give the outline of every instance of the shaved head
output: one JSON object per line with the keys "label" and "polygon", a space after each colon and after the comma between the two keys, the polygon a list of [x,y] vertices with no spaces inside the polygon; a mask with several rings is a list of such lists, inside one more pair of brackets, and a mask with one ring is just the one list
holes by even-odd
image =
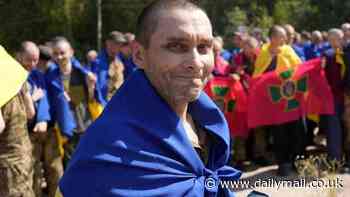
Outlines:
{"label": "shaved head", "polygon": [[287,34],[285,30],[282,26],[276,25],[275,25],[271,27],[269,31],[270,43],[272,45],[277,47],[280,46],[281,46],[286,43],[285,42],[287,38]]}
{"label": "shaved head", "polygon": [[350,23],[344,23],[341,27],[342,30],[344,34],[344,38],[346,42],[349,42],[350,38]]}
{"label": "shaved head", "polygon": [[284,29],[285,29],[287,33],[291,33],[294,34],[295,32],[295,30],[293,26],[289,24],[285,24],[287,25],[284,25]]}
{"label": "shaved head", "polygon": [[18,59],[21,64],[28,70],[30,70],[34,69],[37,65],[39,60],[39,56],[40,52],[39,49],[35,43],[31,41],[24,41],[23,43],[22,41],[18,54]]}
{"label": "shaved head", "polygon": [[67,38],[60,36],[56,36],[58,37],[54,37],[52,40],[52,47],[54,48],[60,46],[58,45],[63,45],[69,48],[71,48],[71,45]]}
{"label": "shaved head", "polygon": [[294,27],[292,25],[288,24],[287,24],[283,26],[285,27],[284,28],[286,32],[287,38],[287,43],[289,44],[293,44],[294,40],[295,36],[296,38],[296,33]]}
{"label": "shaved head", "polygon": [[341,27],[343,31],[346,30],[350,29],[350,23],[344,23],[344,25],[343,23]]}
{"label": "shaved head", "polygon": [[24,53],[28,52],[26,53],[31,52],[39,52],[39,49],[35,43],[31,41],[25,41],[21,43],[21,47],[20,52]]}
{"label": "shaved head", "polygon": [[286,32],[284,28],[282,26],[278,25],[275,25],[271,27],[269,31],[269,35],[270,39],[275,36],[280,35],[285,35],[286,37]]}
{"label": "shaved head", "polygon": [[98,55],[97,51],[95,50],[89,50],[86,55],[86,57],[88,61],[88,62],[92,62],[95,61]]}
{"label": "shaved head", "polygon": [[322,39],[322,33],[320,31],[316,30],[312,32],[312,40],[314,43],[318,43],[322,41],[323,37]]}
{"label": "shaved head", "polygon": [[341,48],[342,46],[342,40],[344,35],[341,29],[333,28],[328,31],[328,40],[333,49]]}
{"label": "shaved head", "polygon": [[66,38],[62,37],[57,37],[52,40],[52,46],[53,52],[52,57],[53,55],[53,60],[61,66],[67,65],[72,57],[73,57],[73,50],[70,43]]}
{"label": "shaved head", "polygon": [[328,31],[328,36],[335,36],[341,39],[343,36],[344,35],[341,29],[335,28],[333,28]]}
{"label": "shaved head", "polygon": [[188,0],[155,0],[143,10],[139,17],[138,16],[136,31],[136,39],[143,47],[148,48],[150,39],[152,35],[156,30],[158,26],[159,18],[160,17],[165,14],[165,15],[171,10],[177,9],[186,10],[199,10],[205,13],[202,9],[193,3]]}

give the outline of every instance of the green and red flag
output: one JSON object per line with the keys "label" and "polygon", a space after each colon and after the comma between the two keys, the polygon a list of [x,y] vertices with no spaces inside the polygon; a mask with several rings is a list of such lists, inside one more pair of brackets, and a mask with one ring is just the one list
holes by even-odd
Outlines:
{"label": "green and red flag", "polygon": [[269,72],[251,80],[251,89],[249,90],[248,107],[248,124],[249,128],[253,128],[265,125],[274,125],[296,120],[305,115],[314,114],[334,114],[333,97],[322,67],[321,59],[315,59],[306,62],[294,68],[279,73],[275,72]]}
{"label": "green and red flag", "polygon": [[240,81],[236,80],[231,77],[215,77],[209,81],[206,86],[204,90],[208,95],[218,106],[223,112],[227,121],[230,130],[231,136],[247,137],[248,133],[247,116],[247,96]]}

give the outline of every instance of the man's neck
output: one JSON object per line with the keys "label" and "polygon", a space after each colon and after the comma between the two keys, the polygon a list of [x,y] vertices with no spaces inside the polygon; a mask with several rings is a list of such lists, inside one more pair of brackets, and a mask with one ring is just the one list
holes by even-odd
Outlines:
{"label": "man's neck", "polygon": [[344,37],[345,42],[350,42],[350,36],[345,36],[347,37]]}
{"label": "man's neck", "polygon": [[26,66],[23,64],[22,64],[26,71],[31,72],[32,70],[30,67]]}
{"label": "man's neck", "polygon": [[187,116],[188,104],[170,104],[171,107],[179,117],[182,120],[186,122],[187,122]]}
{"label": "man's neck", "polygon": [[117,55],[118,57],[119,52],[118,52],[114,54],[110,53],[107,51],[107,56],[109,61],[112,62],[116,57]]}
{"label": "man's neck", "polygon": [[109,62],[113,62],[115,60],[116,56],[108,56],[108,60]]}
{"label": "man's neck", "polygon": [[42,65],[38,66],[38,70],[42,73],[46,73],[47,69],[48,71],[49,66],[49,62],[46,63]]}
{"label": "man's neck", "polygon": [[275,55],[277,55],[280,51],[280,47],[282,46],[276,45],[271,44],[269,48],[269,50],[270,54],[274,56]]}
{"label": "man's neck", "polygon": [[256,59],[255,58],[255,54],[253,53],[247,53],[243,54],[245,55],[247,59],[252,60]]}
{"label": "man's neck", "polygon": [[70,61],[65,65],[60,65],[60,69],[62,74],[65,75],[69,75],[71,73],[72,69],[72,65]]}
{"label": "man's neck", "polygon": [[340,46],[336,47],[334,47],[332,48],[336,51],[342,51],[344,49]]}

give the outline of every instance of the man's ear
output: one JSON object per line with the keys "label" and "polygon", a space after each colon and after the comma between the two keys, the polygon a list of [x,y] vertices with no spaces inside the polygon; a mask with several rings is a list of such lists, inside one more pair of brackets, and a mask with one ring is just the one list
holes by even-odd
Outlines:
{"label": "man's ear", "polygon": [[144,69],[145,65],[145,50],[143,46],[139,43],[135,41],[132,46],[133,50],[132,49],[133,53],[133,59],[135,63],[140,67],[138,68]]}
{"label": "man's ear", "polygon": [[16,52],[15,55],[16,60],[20,62],[23,60],[23,52]]}
{"label": "man's ear", "polygon": [[71,46],[70,48],[70,52],[72,57],[74,56],[74,50]]}

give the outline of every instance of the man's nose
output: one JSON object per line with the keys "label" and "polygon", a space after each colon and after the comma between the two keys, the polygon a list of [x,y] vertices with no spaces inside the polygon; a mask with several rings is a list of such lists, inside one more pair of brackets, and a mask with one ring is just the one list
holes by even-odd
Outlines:
{"label": "man's nose", "polygon": [[191,70],[197,72],[201,70],[204,66],[203,62],[201,60],[201,56],[198,51],[197,49],[194,49],[190,51],[188,57],[188,61],[186,63],[186,67]]}

